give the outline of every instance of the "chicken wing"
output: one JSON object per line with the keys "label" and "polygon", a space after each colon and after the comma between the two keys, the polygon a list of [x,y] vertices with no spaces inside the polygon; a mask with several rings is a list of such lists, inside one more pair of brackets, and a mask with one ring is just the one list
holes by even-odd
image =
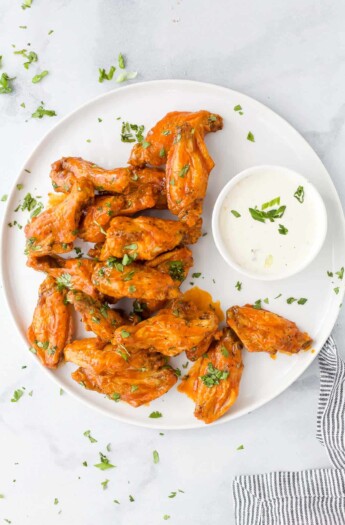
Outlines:
{"label": "chicken wing", "polygon": [[71,179],[76,178],[86,178],[93,186],[96,191],[101,191],[113,193],[129,193],[137,188],[140,184],[148,184],[164,188],[165,184],[165,179],[164,172],[153,168],[137,169],[132,167],[118,168],[107,170],[81,158],[73,157],[67,157],[59,160],[53,163],[50,175],[55,191],[60,192],[69,192],[71,188]]}
{"label": "chicken wing", "polygon": [[299,330],[295,323],[267,310],[256,308],[250,305],[246,305],[242,307],[235,306],[227,310],[227,323],[235,332],[249,352],[260,352],[264,351],[275,355],[278,351],[291,354],[310,347],[312,340],[308,334]]}
{"label": "chicken wing", "polygon": [[121,215],[129,216],[143,210],[157,207],[161,207],[162,199],[161,194],[157,193],[153,187],[148,184],[144,184],[133,192],[126,195],[100,196],[96,197],[93,204],[86,209],[86,213],[81,222],[78,235],[79,237],[88,242],[100,243],[105,241],[106,232],[113,217]]}
{"label": "chicken wing", "polygon": [[176,128],[181,126],[186,122],[203,137],[206,133],[220,130],[223,126],[223,120],[219,115],[213,114],[207,111],[202,110],[197,112],[173,112],[169,113],[154,126],[148,133],[144,141],[134,145],[130,156],[129,163],[134,166],[143,166],[147,164],[154,166],[160,166],[166,163],[167,157],[174,140]]}
{"label": "chicken wing", "polygon": [[106,240],[101,250],[100,259],[105,260],[112,256],[122,258],[125,254],[130,255],[136,254],[136,259],[147,260],[152,260],[160,254],[173,249],[178,245],[183,244],[194,244],[201,235],[201,220],[197,221],[194,227],[190,228],[184,224],[177,221],[164,220],[156,217],[141,216],[136,218],[122,217],[115,217],[111,222],[110,226],[107,231]]}
{"label": "chicken wing", "polygon": [[116,347],[97,338],[87,338],[80,340],[75,340],[66,346],[64,350],[65,362],[71,362],[85,369],[89,369],[94,373],[98,375],[107,375],[122,374],[127,372],[129,368],[135,371],[141,371],[144,369],[156,370],[166,365],[167,363],[166,357],[158,353],[137,352],[132,354],[125,351],[123,345]]}
{"label": "chicken wing", "polygon": [[69,289],[78,290],[90,296],[94,299],[99,299],[100,295],[98,291],[94,286],[91,279],[96,263],[97,262],[90,259],[76,258],[65,259],[58,256],[48,256],[38,257],[30,256],[27,261],[27,265],[39,271],[43,271],[57,279],[57,284],[60,289]]}
{"label": "chicken wing", "polygon": [[167,199],[169,210],[187,225],[192,226],[198,221],[202,213],[203,201],[206,194],[209,174],[214,164],[212,160],[209,156],[203,138],[188,124],[184,124],[179,131],[179,140],[175,141],[169,153],[166,169]]}
{"label": "chicken wing", "polygon": [[54,278],[46,277],[39,289],[39,297],[37,305],[35,309],[32,322],[27,331],[27,337],[32,348],[39,358],[43,365],[49,368],[56,368],[61,359],[65,345],[71,341],[73,329],[73,325],[70,308],[66,302],[66,294],[64,290],[59,291]]}
{"label": "chicken wing", "polygon": [[123,350],[123,345],[116,347],[109,344],[102,348],[93,338],[74,342],[65,348],[65,359],[82,366],[72,374],[72,378],[87,388],[104,394],[115,401],[122,400],[136,407],[149,402],[159,397],[168,391],[177,382],[177,376],[171,367],[166,365],[166,359],[158,353],[148,354],[144,352],[139,352],[132,356]]}
{"label": "chicken wing", "polygon": [[116,258],[109,258],[106,263],[100,263],[95,266],[92,278],[93,285],[102,293],[116,299],[127,297],[134,299],[153,300],[164,300],[176,298],[180,295],[178,283],[172,279],[169,275],[162,273],[155,269],[147,267],[139,263],[132,263],[126,266],[121,263],[121,260],[116,260]]}
{"label": "chicken wing", "polygon": [[119,310],[111,309],[107,303],[96,300],[80,291],[73,290],[68,293],[67,298],[68,300],[81,315],[84,324],[87,331],[91,331],[104,341],[110,341],[113,335],[115,328],[126,323],[125,318]]}
{"label": "chicken wing", "polygon": [[221,339],[217,342],[213,343],[207,353],[196,362],[182,381],[178,388],[179,391],[186,394],[194,400],[196,404],[194,415],[206,423],[211,423],[219,418],[227,412],[237,399],[239,391],[239,386],[243,369],[242,357],[241,353],[242,345],[235,334],[230,329],[224,329]]}
{"label": "chicken wing", "polygon": [[175,356],[186,350],[188,358],[190,352],[194,359],[206,351],[217,331],[218,327],[218,319],[215,313],[211,311],[205,312],[198,310],[194,304],[177,299],[168,308],[160,310],[156,315],[135,325],[126,325],[115,330],[112,342],[115,345],[123,344],[129,352],[134,352],[146,349],[151,351],[156,351],[168,356]]}
{"label": "chicken wing", "polygon": [[26,241],[26,254],[43,255],[47,254],[62,253],[69,251],[73,248],[73,242],[77,238],[79,222],[82,210],[86,206],[92,201],[94,194],[94,190],[92,184],[84,178],[78,180],[73,178],[71,190],[61,202],[55,206],[47,209],[28,223],[25,228]]}

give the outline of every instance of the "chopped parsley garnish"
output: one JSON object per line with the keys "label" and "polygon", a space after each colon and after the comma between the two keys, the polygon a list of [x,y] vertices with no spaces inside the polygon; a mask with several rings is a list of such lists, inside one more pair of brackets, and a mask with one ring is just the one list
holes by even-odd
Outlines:
{"label": "chopped parsley garnish", "polygon": [[115,268],[118,271],[123,272],[123,264],[115,257],[112,256],[108,258],[106,262],[107,266],[111,268]]}
{"label": "chopped parsley garnish", "polygon": [[282,235],[286,235],[288,233],[288,229],[284,226],[281,224],[279,224],[278,232]]}
{"label": "chopped parsley garnish", "polygon": [[43,78],[49,74],[50,73],[46,70],[45,70],[40,73],[36,75],[32,78],[32,83],[36,83],[40,82]]}
{"label": "chopped parsley garnish", "polygon": [[118,57],[118,64],[120,69],[125,69],[125,61],[123,56],[120,52],[119,54]]}
{"label": "chopped parsley garnish", "polygon": [[2,195],[1,200],[1,202],[6,202],[8,198],[8,196],[9,195],[6,194]]}
{"label": "chopped parsley garnish", "polygon": [[53,110],[48,110],[43,107],[45,105],[42,103],[31,116],[33,118],[37,118],[41,119],[45,116],[54,117],[52,116],[57,116],[56,112]]}
{"label": "chopped parsley garnish", "polygon": [[60,276],[56,278],[57,287],[59,291],[63,290],[64,289],[71,289],[72,285],[71,275],[67,273],[65,273]]}
{"label": "chopped parsley garnish", "polygon": [[159,454],[155,449],[153,452],[153,460],[154,464],[160,463],[159,462]]}
{"label": "chopped parsley garnish", "polygon": [[103,488],[103,490],[106,490],[108,486],[108,484],[110,480],[108,479],[104,480],[106,481],[101,482],[101,484]]}
{"label": "chopped parsley garnish", "polygon": [[97,441],[96,439],[91,436],[91,431],[89,430],[86,431],[82,434],[87,437],[91,443],[96,443]]}
{"label": "chopped parsley garnish", "polygon": [[250,142],[255,142],[255,139],[253,133],[250,131],[249,131],[247,136],[247,140],[252,141]]}
{"label": "chopped parsley garnish", "polygon": [[[118,402],[120,401],[121,397],[121,395],[119,393],[115,392],[109,396],[113,401]],[[126,356],[124,358],[127,362],[128,358],[127,356]],[[123,357],[122,353],[121,356]],[[120,353],[119,351],[118,353]]]}
{"label": "chopped parsley garnish", "polygon": [[298,298],[297,304],[302,305],[303,305],[309,300],[306,298],[300,298],[299,300]]}
{"label": "chopped parsley garnish", "polygon": [[55,498],[54,501],[54,505],[57,505],[59,502],[58,498]]}
{"label": "chopped parsley garnish", "polygon": [[137,391],[139,387],[137,386],[139,385],[131,385],[131,386],[130,390],[132,394],[133,393]]}
{"label": "chopped parsley garnish", "polygon": [[261,309],[262,308],[262,304],[260,303],[262,303],[261,299],[259,299],[254,303],[253,307],[257,309]]}
{"label": "chopped parsley garnish", "polygon": [[202,275],[201,272],[196,272],[192,274],[192,278],[198,278]]}
{"label": "chopped parsley garnish", "polygon": [[142,125],[132,124],[128,122],[122,122],[121,135],[121,141],[126,143],[141,142],[145,139],[143,135],[145,127]]}
{"label": "chopped parsley garnish", "polygon": [[338,277],[338,279],[343,280],[344,274],[344,267],[343,267],[337,272],[335,272]]}
{"label": "chopped parsley garnish", "polygon": [[130,336],[130,332],[129,332],[125,330],[121,330],[121,337],[124,338],[128,338]]}
{"label": "chopped parsley garnish", "polygon": [[270,222],[274,222],[275,219],[281,218],[284,214],[286,207],[285,205],[267,211],[261,210],[260,211],[257,207],[253,208],[249,208],[249,211],[253,219],[263,223],[265,223],[267,218]]}
{"label": "chopped parsley garnish", "polygon": [[274,206],[277,205],[279,206],[280,204],[280,197],[277,197],[267,202],[263,204],[262,203],[261,210],[265,210],[266,209]]}
{"label": "chopped parsley garnish", "polygon": [[235,285],[235,288],[239,291],[241,291],[242,287],[242,282],[238,281],[237,282]]}
{"label": "chopped parsley garnish", "polygon": [[221,352],[224,357],[229,357],[229,352],[225,346],[222,346],[221,348]]}
{"label": "chopped parsley garnish", "polygon": [[334,288],[334,292],[337,294],[339,294],[339,290],[340,291],[339,287],[335,287],[337,288]]}
{"label": "chopped parsley garnish", "polygon": [[164,516],[163,514],[163,520],[167,520],[170,519],[170,515],[165,514]]}
{"label": "chopped parsley garnish", "polygon": [[295,193],[294,192],[294,197],[301,203],[305,202],[304,201],[304,187],[302,186],[298,186],[298,187]]}
{"label": "chopped parsley garnish", "polygon": [[293,297],[289,297],[286,302],[289,304],[291,304],[296,301],[297,301],[297,299]]}
{"label": "chopped parsley garnish", "polygon": [[24,395],[24,390],[20,389],[18,389],[14,391],[13,396],[11,399],[11,402],[18,402],[20,398]]}
{"label": "chopped parsley garnish", "polygon": [[151,143],[146,141],[147,140],[143,140],[141,143],[143,148],[146,149],[151,145]]}
{"label": "chopped parsley garnish", "polygon": [[23,0],[23,2],[21,6],[22,9],[24,10],[28,8],[31,8],[32,4],[32,0]]}
{"label": "chopped parsley garnish", "polygon": [[159,418],[163,417],[162,413],[158,411],[153,411],[149,416],[149,418]]}
{"label": "chopped parsley garnish", "polygon": [[25,49],[21,49],[23,50],[15,51],[14,54],[21,55],[28,60],[23,64],[25,69],[29,69],[30,65],[34,62],[37,62],[38,60],[38,55],[34,52],[33,51],[27,52],[27,50]]}
{"label": "chopped parsley garnish", "polygon": [[23,189],[24,187],[24,185],[22,184],[17,184],[16,187],[18,191],[19,189],[19,191]]}
{"label": "chopped parsley garnish", "polygon": [[164,148],[165,147],[162,147],[159,153],[159,157],[162,158],[166,156],[166,152]]}
{"label": "chopped parsley garnish", "polygon": [[131,495],[129,495],[129,500],[130,502],[134,502],[135,500],[133,496]]}
{"label": "chopped parsley garnish", "polygon": [[16,77],[10,77],[6,74],[8,73],[2,73],[1,77],[0,78],[0,94],[7,94],[12,92],[13,90],[11,83],[15,78]]}
{"label": "chopped parsley garnish", "polygon": [[333,277],[333,272],[329,271],[327,271],[327,275],[330,277]]}
{"label": "chopped parsley garnish", "polygon": [[106,70],[103,68],[99,68],[99,79],[98,79],[100,83],[103,83],[104,80],[112,80],[114,73],[116,69],[114,66],[111,66],[107,74]]}
{"label": "chopped parsley garnish", "polygon": [[191,165],[187,164],[185,165],[181,168],[181,169],[178,174],[179,177],[184,178],[185,176],[188,172],[190,168],[190,166]]}
{"label": "chopped parsley garnish", "polygon": [[100,463],[93,465],[97,468],[98,468],[103,471],[106,470],[113,468],[115,468],[115,465],[111,464],[109,460],[105,455],[100,452],[99,454],[100,456]]}
{"label": "chopped parsley garnish", "polygon": [[117,76],[116,81],[117,83],[121,83],[125,81],[134,79],[137,75],[137,72],[131,72],[123,71]]}
{"label": "chopped parsley garnish", "polygon": [[241,105],[237,104],[238,105],[235,105],[233,109],[235,110],[233,111],[240,113],[238,114],[243,115],[243,111]]}
{"label": "chopped parsley garnish", "polygon": [[239,445],[236,450],[243,450],[244,448],[244,446],[243,445]]}
{"label": "chopped parsley garnish", "polygon": [[237,218],[241,217],[241,215],[238,211],[234,210],[231,210],[231,213]]}
{"label": "chopped parsley garnish", "polygon": [[136,287],[134,285],[130,285],[128,289],[129,293],[134,293],[136,291]]}
{"label": "chopped parsley garnish", "polygon": [[228,375],[229,377],[229,372],[215,368],[211,362],[209,362],[207,368],[207,373],[204,375],[199,377],[205,385],[205,386],[210,387],[209,388],[219,384],[221,380],[227,379]]}
{"label": "chopped parsley garnish", "polygon": [[169,274],[172,279],[178,281],[183,281],[185,277],[184,266],[183,262],[181,261],[173,261],[169,262]]}

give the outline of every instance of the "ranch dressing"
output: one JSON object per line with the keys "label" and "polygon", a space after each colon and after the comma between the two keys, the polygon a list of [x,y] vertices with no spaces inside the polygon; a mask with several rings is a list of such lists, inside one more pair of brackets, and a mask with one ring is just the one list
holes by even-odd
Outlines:
{"label": "ranch dressing", "polygon": [[[305,261],[311,258],[324,228],[325,217],[322,208],[323,204],[314,188],[302,177],[287,170],[288,175],[272,169],[262,169],[241,179],[231,188],[223,201],[219,214],[219,232],[224,248],[233,261],[240,267],[259,276],[282,276],[293,273],[303,266]],[[273,218],[273,223],[267,218],[267,213]],[[252,215],[264,221],[255,220]]]}

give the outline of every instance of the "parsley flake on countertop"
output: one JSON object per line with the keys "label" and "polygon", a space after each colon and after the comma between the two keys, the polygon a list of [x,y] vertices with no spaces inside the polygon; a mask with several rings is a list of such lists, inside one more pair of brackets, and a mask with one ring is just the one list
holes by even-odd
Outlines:
{"label": "parsley flake on countertop", "polygon": [[108,479],[104,480],[106,481],[101,482],[101,484],[103,488],[103,490],[106,490],[108,488],[108,484],[110,480]]}
{"label": "parsley flake on countertop", "polygon": [[118,58],[118,64],[120,68],[121,69],[125,69],[125,61],[123,56],[120,52]]}
{"label": "parsley flake on countertop", "polygon": [[115,66],[111,66],[107,74],[106,70],[103,68],[99,68],[99,76],[98,80],[101,84],[105,80],[112,80],[112,79],[116,70]]}
{"label": "parsley flake on countertop", "polygon": [[116,81],[117,83],[121,83],[127,81],[127,80],[131,80],[137,77],[137,72],[129,72],[123,71],[117,76]]}
{"label": "parsley flake on countertop", "polygon": [[33,62],[37,62],[38,60],[38,56],[36,52],[30,51],[29,52],[25,49],[21,49],[23,50],[15,51],[14,50],[14,54],[18,55],[22,55],[27,61],[23,64],[25,69],[29,69],[30,66]]}
{"label": "parsley flake on countertop", "polygon": [[98,468],[103,471],[106,470],[113,468],[115,468],[115,465],[111,464],[109,460],[105,455],[100,452],[99,454],[100,456],[100,463],[93,465],[97,468]]}
{"label": "parsley flake on countertop", "polygon": [[31,116],[33,118],[37,118],[41,119],[45,116],[54,117],[52,116],[57,116],[56,112],[53,110],[49,110],[44,108],[44,103],[42,102],[41,104]]}
{"label": "parsley flake on countertop", "polygon": [[13,90],[11,83],[14,79],[15,81],[15,77],[10,77],[6,74],[8,73],[2,73],[1,77],[0,78],[0,94],[7,94],[12,92]]}
{"label": "parsley flake on countertop", "polygon": [[162,413],[158,411],[153,411],[149,416],[149,418],[159,418],[163,417]]}
{"label": "parsley flake on countertop", "polygon": [[153,460],[154,464],[155,464],[159,463],[159,454],[155,449],[153,452]]}
{"label": "parsley flake on countertop", "polygon": [[214,367],[212,363],[210,362],[209,361],[207,368],[207,373],[204,375],[199,377],[205,385],[206,386],[210,388],[214,386],[219,384],[221,380],[227,379],[229,372],[224,370],[220,370]]}
{"label": "parsley flake on countertop", "polygon": [[18,402],[20,398],[24,395],[24,390],[20,389],[18,389],[14,391],[13,396],[11,399],[11,402]]}
{"label": "parsley flake on countertop", "polygon": [[46,70],[45,70],[40,73],[35,75],[32,79],[32,83],[36,83],[40,82],[43,78],[49,74],[50,73]]}
{"label": "parsley flake on countertop", "polygon": [[88,430],[83,433],[84,436],[88,437],[89,441],[92,443],[96,443],[97,441],[96,439],[91,436],[91,432],[92,431]]}
{"label": "parsley flake on countertop", "polygon": [[247,136],[247,140],[252,141],[250,142],[255,142],[255,138],[252,132],[250,131],[249,131]]}

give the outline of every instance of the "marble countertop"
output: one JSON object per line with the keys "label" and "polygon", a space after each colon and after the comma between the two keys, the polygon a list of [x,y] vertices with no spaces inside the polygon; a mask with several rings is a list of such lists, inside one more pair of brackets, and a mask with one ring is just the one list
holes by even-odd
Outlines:
{"label": "marble countertop", "polygon": [[[139,71],[136,81],[167,78],[185,78],[216,83],[241,91],[263,102],[291,122],[309,141],[329,170],[343,203],[345,199],[345,120],[344,3],[340,0],[295,0],[285,1],[221,0],[100,0],[96,3],[77,0],[33,1],[31,9],[21,9],[22,0],[1,0],[0,45],[3,72],[15,77],[13,94],[0,96],[1,195],[8,192],[24,160],[41,137],[63,116],[87,100],[118,86],[115,82],[98,83],[98,67],[108,67],[121,51],[126,55],[129,70]],[[284,393],[261,409],[225,425],[192,431],[159,431],[133,427],[108,419],[84,406],[66,394],[60,395],[59,389],[28,356],[1,299],[0,366],[0,495],[0,522],[16,525],[70,525],[109,525],[157,525],[164,522],[164,515],[170,516],[169,523],[180,525],[233,524],[232,478],[238,474],[323,467],[330,467],[325,451],[315,439],[316,415],[318,392],[318,368],[316,362]],[[49,77],[33,86],[30,74],[22,67],[23,57],[13,54],[14,46],[38,52],[40,70],[49,69]],[[58,114],[57,118],[29,119],[41,100]],[[117,468],[103,472],[93,467],[110,442],[108,457]],[[344,317],[341,313],[333,333],[340,343],[345,339]],[[26,394],[16,403],[10,403],[14,390],[24,387]],[[159,451],[160,463],[153,464],[153,450]],[[87,429],[98,442],[93,443],[83,434]],[[108,487],[104,491],[101,483],[107,479]]]}

